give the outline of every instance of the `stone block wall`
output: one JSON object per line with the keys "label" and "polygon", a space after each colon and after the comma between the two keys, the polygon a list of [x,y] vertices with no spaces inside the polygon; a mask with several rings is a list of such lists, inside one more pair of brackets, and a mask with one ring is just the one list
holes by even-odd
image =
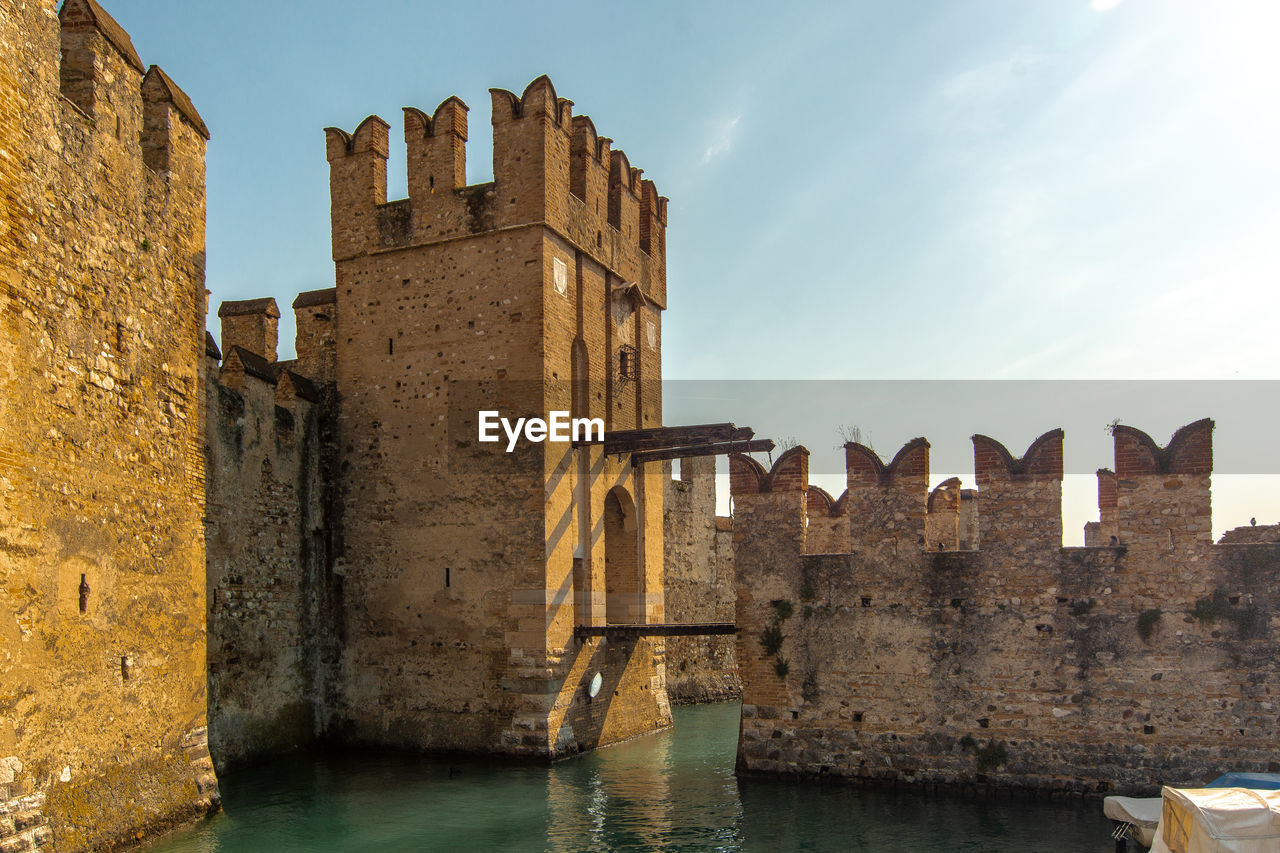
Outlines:
{"label": "stone block wall", "polygon": [[[716,516],[715,457],[681,459],[679,479],[666,478],[664,549],[665,573],[665,610],[668,621],[675,623],[708,622],[731,622],[734,618],[734,599],[732,519]],[[667,687],[671,702],[683,704],[737,699],[740,695],[733,636],[708,636],[704,637],[672,637],[667,639]]]}
{"label": "stone block wall", "polygon": [[[323,729],[339,641],[337,612],[342,593],[331,571],[326,468],[331,392],[291,369],[297,363],[273,363],[266,358],[277,350],[274,321],[263,338],[262,320],[279,317],[273,299],[222,304],[223,340],[230,348],[219,366],[217,347],[211,347],[206,365],[205,398],[206,505],[209,721],[212,752],[219,768],[312,743]],[[240,346],[236,340],[256,345],[256,353]]]}
{"label": "stone block wall", "polygon": [[0,240],[0,613],[0,761],[7,769],[0,777],[0,833],[6,850],[51,844],[60,851],[95,850],[215,809],[218,789],[203,737],[206,722],[203,512],[204,469],[198,372],[203,346],[206,128],[185,94],[160,69],[143,65],[126,32],[92,0],[67,0],[59,13],[53,0],[1,0],[0,10]]}
{"label": "stone block wall", "polygon": [[[895,547],[892,541],[844,554],[806,554],[804,491],[734,486],[739,622],[738,654],[744,703],[738,762],[742,772],[835,776],[871,782],[1086,793],[1155,791],[1162,784],[1201,785],[1226,766],[1275,771],[1277,645],[1280,641],[1280,547],[1273,544],[1213,545],[1199,540],[1200,480],[1211,466],[1211,421],[1185,427],[1147,472],[1126,468],[1121,459],[1136,430],[1117,436],[1117,477],[1131,481],[1129,513],[1151,522],[1137,526],[1114,547],[1061,548],[1060,536],[1061,432],[1046,433],[1018,460],[994,440],[975,435],[975,466],[982,484],[981,550],[941,552]],[[1178,447],[1198,447],[1192,473],[1178,472]],[[1175,528],[1173,537],[1153,520],[1158,513]],[[851,513],[850,526],[866,522]]]}

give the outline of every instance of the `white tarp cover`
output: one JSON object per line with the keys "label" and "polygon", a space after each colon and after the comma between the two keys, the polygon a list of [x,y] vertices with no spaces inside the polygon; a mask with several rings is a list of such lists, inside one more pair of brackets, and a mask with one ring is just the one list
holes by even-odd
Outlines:
{"label": "white tarp cover", "polygon": [[1165,787],[1162,791],[1163,805],[1160,828],[1150,853],[1275,853],[1280,850],[1280,791],[1233,788],[1178,789]]}
{"label": "white tarp cover", "polygon": [[1112,820],[1130,825],[1129,836],[1145,847],[1151,847],[1161,817],[1163,798],[1132,798],[1112,795],[1104,798],[1104,815]]}

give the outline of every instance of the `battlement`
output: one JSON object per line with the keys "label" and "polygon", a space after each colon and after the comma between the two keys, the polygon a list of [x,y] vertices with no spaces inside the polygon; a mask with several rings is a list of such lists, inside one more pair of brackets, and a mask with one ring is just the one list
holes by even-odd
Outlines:
{"label": "battlement", "polygon": [[999,481],[1046,477],[1061,480],[1063,476],[1063,446],[1064,433],[1060,428],[1048,432],[1035,439],[1021,458],[1014,458],[1003,444],[989,437],[979,434],[972,435],[975,463],[975,476],[980,488]]}
{"label": "battlement", "polygon": [[[928,442],[916,438],[886,464],[864,445],[847,447],[848,492],[838,501],[804,481],[801,447],[769,469],[740,457],[733,460],[737,659],[744,693],[737,765],[752,771],[931,785],[998,785],[1059,791],[1139,793],[1156,781],[1191,785],[1215,773],[1227,748],[1234,766],[1266,767],[1273,758],[1276,728],[1269,695],[1258,688],[1275,670],[1280,539],[1274,528],[1246,527],[1216,546],[1207,539],[1212,422],[1204,419],[1179,430],[1165,448],[1131,427],[1114,428],[1115,468],[1098,471],[1100,516],[1087,548],[1061,546],[1062,430],[1046,431],[1018,458],[993,437],[973,435],[977,494],[952,477],[928,491]],[[912,538],[921,513],[926,536]],[[1116,542],[1101,531],[1117,523]]]}
{"label": "battlement", "polygon": [[520,96],[506,89],[491,89],[494,182],[467,186],[465,166],[469,108],[460,98],[449,96],[430,115],[415,107],[404,108],[404,133],[407,152],[408,198],[389,202],[385,194],[389,128],[379,116],[369,116],[350,134],[336,127],[326,128],[327,157],[331,167],[333,254],[336,261],[507,228],[543,223],[625,280],[641,282],[652,299],[665,303],[665,235],[668,201],[609,139],[599,135],[591,118],[573,114],[573,101],[558,97],[549,78],[542,76],[531,82]]}
{"label": "battlement", "polygon": [[296,324],[295,347],[300,371],[321,384],[328,384],[336,381],[337,361],[336,326],[338,306],[336,288],[302,292],[292,303]]}
{"label": "battlement", "polygon": [[[808,483],[808,451],[802,447],[791,448],[769,469],[743,454],[730,456],[731,493],[736,500],[766,493],[803,490],[806,499],[796,506],[815,541],[806,545],[808,553],[831,553],[832,544],[843,542],[842,534],[830,532],[833,517],[850,532],[845,550],[908,549],[953,551],[977,548],[1000,552],[1054,551],[1061,547],[1062,484],[1064,473],[1064,431],[1054,428],[1035,439],[1021,457],[1015,457],[1000,441],[985,435],[972,435],[977,491],[967,489],[954,477],[929,490],[929,441],[919,437],[904,445],[887,465],[873,450],[856,442],[845,445],[848,490],[837,499]],[[1162,548],[1210,542],[1209,476],[1212,472],[1212,420],[1205,419],[1181,428],[1164,449],[1139,430],[1121,425],[1114,428],[1115,466],[1124,476],[1105,468],[1098,471],[1100,525],[1094,536],[1094,545]]]}
{"label": "battlement", "polygon": [[1215,425],[1211,419],[1205,418],[1177,430],[1166,447],[1161,448],[1148,434],[1132,427],[1118,424],[1113,430],[1116,452],[1115,467],[1116,477],[1123,480],[1135,475],[1154,474],[1184,474],[1189,475],[1208,474],[1212,472],[1212,431]]}
{"label": "battlement", "polygon": [[854,550],[924,546],[925,537],[930,444],[923,438],[916,438],[904,445],[887,465],[880,458],[872,449],[856,442],[845,444],[847,484],[848,488],[846,506],[851,519],[850,542]]}
{"label": "battlement", "polygon": [[[1162,448],[1145,433],[1129,426],[1117,425],[1113,430],[1115,449],[1115,533],[1120,544],[1169,551],[1200,547],[1212,543],[1210,478],[1213,470],[1212,443],[1213,420],[1206,418],[1187,425],[1176,431],[1167,445]],[[1100,477],[1100,508],[1104,496]]]}
{"label": "battlement", "polygon": [[279,309],[274,299],[269,297],[249,300],[224,301],[217,312],[221,322],[221,350],[229,355],[232,348],[240,347],[263,358],[268,362],[275,362],[277,358]]}
{"label": "battlement", "polygon": [[978,484],[982,510],[979,532],[983,548],[1007,551],[1026,549],[1053,549],[1061,546],[1062,532],[1063,430],[1056,429],[1047,432],[1035,439],[1020,458],[1014,458],[1004,445],[992,438],[981,435],[973,435],[975,475]]}
{"label": "battlement", "polygon": [[808,466],[809,450],[798,445],[784,452],[767,472],[757,460],[742,454],[730,454],[729,463],[732,494],[752,494],[779,491],[802,491],[808,489]]}
{"label": "battlement", "polygon": [[65,0],[58,15],[61,48],[60,89],[65,103],[93,122],[82,126],[92,144],[132,151],[151,171],[163,174],[182,172],[191,180],[203,181],[204,143],[210,139],[210,132],[189,97],[158,65],[144,66],[127,32],[94,0]]}
{"label": "battlement", "polygon": [[[206,335],[205,355],[213,360],[213,369],[221,360],[225,385],[239,387],[239,375],[245,373],[275,384],[286,368],[295,368],[293,375],[305,378],[310,387],[332,383],[336,374],[336,334],[337,306],[336,287],[300,293],[292,302],[296,323],[295,347],[297,360],[286,363],[277,363],[279,307],[272,297],[224,301],[217,311],[221,322],[221,347],[217,346],[210,334]],[[313,391],[303,395],[308,400]],[[240,354],[232,361],[237,350]]]}

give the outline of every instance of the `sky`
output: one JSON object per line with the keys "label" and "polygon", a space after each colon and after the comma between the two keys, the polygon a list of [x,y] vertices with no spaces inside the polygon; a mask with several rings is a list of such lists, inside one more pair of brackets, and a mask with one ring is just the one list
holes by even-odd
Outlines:
{"label": "sky", "polygon": [[[542,73],[670,197],[663,367],[666,380],[892,380],[1227,380],[1280,378],[1274,331],[1280,307],[1280,68],[1280,5],[1269,0],[848,0],[836,3],[699,2],[624,4],[289,0],[176,4],[165,0],[106,0],[147,63],[159,63],[190,94],[213,134],[208,153],[208,280],[212,322],[221,300],[274,296],[282,309],[281,358],[291,354],[291,300],[298,291],[332,286],[324,126],[352,129],[371,112],[392,123],[389,197],[405,195],[400,107],[427,109],[456,94],[471,106],[468,181],[492,178],[488,87],[519,91]],[[913,434],[875,406],[851,403],[847,418],[810,417],[774,431],[836,459],[836,426],[851,423],[872,435],[886,460]],[[1217,446],[1244,441],[1249,411],[1184,413],[1113,406],[1111,411],[1165,443],[1178,426],[1203,415],[1218,417]],[[1280,490],[1255,479],[1234,497],[1216,479],[1215,528],[1280,519]],[[953,422],[931,441],[964,441],[976,431],[1004,439],[1016,456],[1055,421],[1002,433],[997,424]],[[1090,511],[1092,486],[1069,486],[1073,531]],[[667,421],[689,423],[685,408],[668,390]],[[1080,462],[1081,472],[1111,464],[1101,458]],[[1099,412],[1096,433],[1115,418]]]}

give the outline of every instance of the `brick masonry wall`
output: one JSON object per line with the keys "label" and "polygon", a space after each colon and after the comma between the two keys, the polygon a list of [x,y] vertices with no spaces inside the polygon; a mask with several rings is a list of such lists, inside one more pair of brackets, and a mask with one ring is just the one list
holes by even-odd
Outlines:
{"label": "brick masonry wall", "polygon": [[[944,553],[882,549],[841,555],[804,555],[804,504],[785,493],[735,493],[740,629],[738,655],[745,695],[738,765],[745,772],[828,775],[866,781],[1086,793],[1151,793],[1162,784],[1197,785],[1217,776],[1224,766],[1275,771],[1276,699],[1280,550],[1275,544],[1180,546],[1154,527],[1117,547],[1065,548],[1052,540],[1053,464],[1034,465],[1038,451],[1004,466],[986,467],[980,551]],[[1169,474],[1133,474],[1135,496],[1147,495],[1166,508]],[[1170,522],[1182,532],[1196,524],[1174,514]],[[1153,511],[1136,498],[1130,508],[1141,518]]]}
{"label": "brick masonry wall", "polygon": [[[735,586],[733,576],[731,519],[716,517],[715,457],[681,459],[680,480],[666,479],[664,506],[665,611],[668,620],[675,623],[733,621]],[[701,637],[672,637],[667,640],[667,689],[672,702],[683,704],[736,699],[740,694],[732,635]]]}
{"label": "brick masonry wall", "polygon": [[[53,0],[3,0],[0,4],[0,195],[0,610],[15,617],[0,626],[0,762],[21,770],[0,785],[5,849],[50,840],[60,852],[97,848],[187,819],[217,806],[216,782],[205,745],[203,484],[198,377],[204,318],[204,133],[158,71],[146,76],[126,36],[81,0],[66,3],[64,45]],[[71,69],[66,98],[60,96],[60,52],[66,46]]]}

